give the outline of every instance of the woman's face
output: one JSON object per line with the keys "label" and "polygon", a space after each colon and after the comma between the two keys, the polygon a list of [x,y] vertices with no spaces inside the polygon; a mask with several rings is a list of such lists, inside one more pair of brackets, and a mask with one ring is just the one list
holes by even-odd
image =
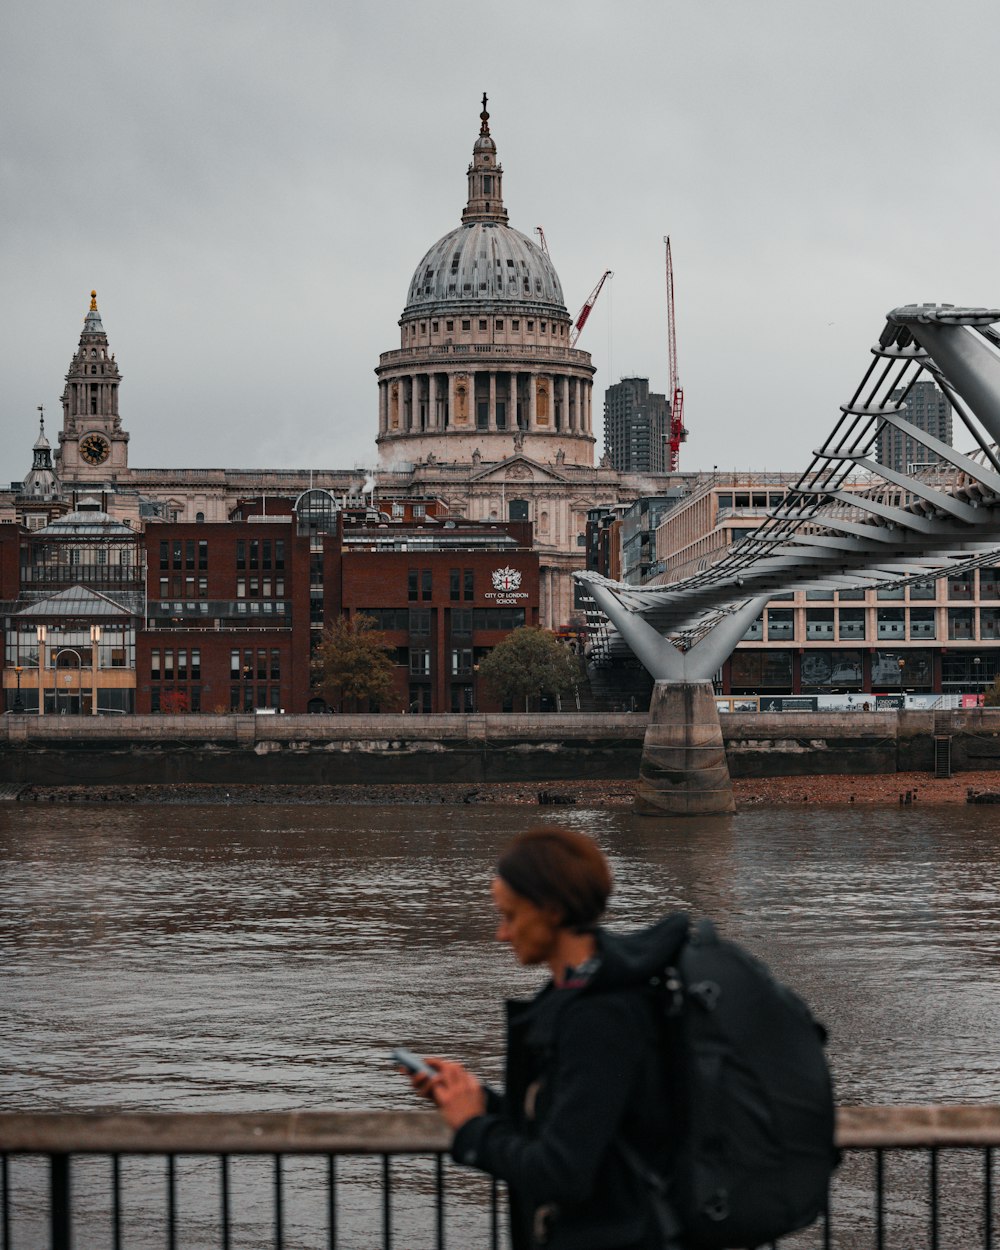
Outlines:
{"label": "woman's face", "polygon": [[548,962],[556,949],[562,931],[556,911],[553,907],[540,907],[516,892],[497,876],[492,883],[492,896],[499,915],[499,921],[496,932],[496,940],[509,944],[519,963],[527,967]]}

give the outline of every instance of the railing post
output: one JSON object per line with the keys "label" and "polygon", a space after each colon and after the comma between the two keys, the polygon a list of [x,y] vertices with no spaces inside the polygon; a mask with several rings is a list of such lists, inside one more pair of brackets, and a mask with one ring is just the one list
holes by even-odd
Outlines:
{"label": "railing post", "polygon": [[52,1250],[71,1250],[70,1186],[70,1158],[68,1154],[53,1153],[50,1158],[50,1202],[51,1242]]}

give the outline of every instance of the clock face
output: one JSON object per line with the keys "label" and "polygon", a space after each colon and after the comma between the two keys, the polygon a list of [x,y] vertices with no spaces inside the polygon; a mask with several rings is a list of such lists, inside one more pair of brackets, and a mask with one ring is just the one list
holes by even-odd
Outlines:
{"label": "clock face", "polygon": [[111,449],[110,444],[105,437],[97,433],[87,434],[81,441],[79,447],[81,456],[88,464],[95,465],[101,464],[109,457]]}

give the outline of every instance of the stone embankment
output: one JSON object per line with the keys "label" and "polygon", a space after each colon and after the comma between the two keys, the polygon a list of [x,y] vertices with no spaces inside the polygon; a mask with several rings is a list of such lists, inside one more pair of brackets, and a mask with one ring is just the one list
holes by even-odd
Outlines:
{"label": "stone embankment", "polygon": [[[489,804],[538,808],[539,819],[570,820],[573,808],[632,808],[638,782],[581,780],[542,787],[528,783],[416,785],[253,785],[227,786],[206,784],[106,786],[28,785],[16,795],[20,802],[99,804],[113,803],[170,804],[441,805],[455,806]],[[909,802],[923,806],[967,803],[969,794],[1000,794],[1000,776],[995,772],[972,772],[946,779],[935,778],[931,773],[914,772],[883,775],[785,777],[735,780],[734,787],[738,808],[806,805],[866,805],[895,806]]]}

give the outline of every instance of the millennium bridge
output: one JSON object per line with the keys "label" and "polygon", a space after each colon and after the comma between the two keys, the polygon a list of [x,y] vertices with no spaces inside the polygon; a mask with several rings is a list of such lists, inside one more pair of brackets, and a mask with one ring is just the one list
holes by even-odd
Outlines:
{"label": "millennium bridge", "polygon": [[[1000,546],[1000,397],[1000,310],[923,304],[900,307],[889,313],[863,377],[840,411],[834,427],[778,508],[715,562],[687,577],[638,587],[609,581],[590,571],[575,574],[592,600],[597,646],[610,655],[631,651],[655,680],[636,808],[649,814],[693,815],[734,810],[734,805],[711,679],[771,597],[785,591],[899,584],[947,573],[955,574],[995,560]],[[947,397],[974,445],[966,455],[906,419],[906,395],[919,378],[931,377]],[[904,432],[935,458],[913,474],[903,474],[872,459],[879,436],[887,425]],[[867,484],[855,490],[858,473]]]}

